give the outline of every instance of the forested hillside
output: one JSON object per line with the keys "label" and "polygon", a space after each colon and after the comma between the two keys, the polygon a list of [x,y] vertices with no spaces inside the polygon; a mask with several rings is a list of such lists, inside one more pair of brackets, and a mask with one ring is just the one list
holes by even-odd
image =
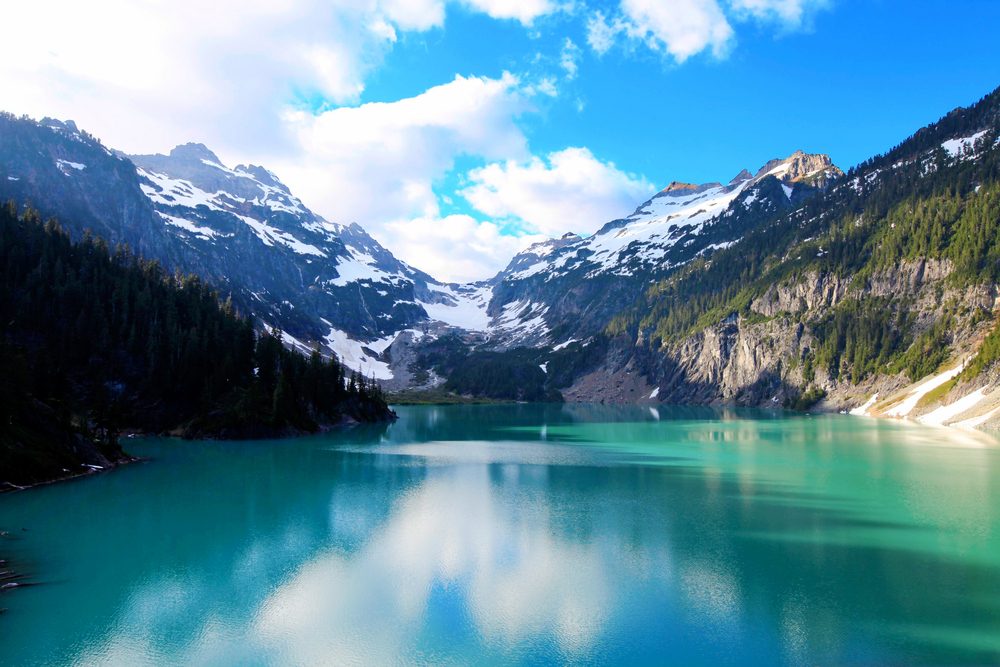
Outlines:
{"label": "forested hillside", "polygon": [[[777,398],[794,405],[804,394],[815,400],[834,390],[845,403],[854,386],[894,385],[921,378],[957,356],[968,354],[991,325],[1000,271],[1000,151],[996,148],[1000,123],[1000,92],[994,92],[969,109],[958,109],[885,154],[855,167],[824,193],[818,194],[790,213],[777,215],[749,232],[740,242],[708,258],[692,262],[677,274],[652,286],[607,327],[608,336],[635,340],[642,366],[667,400],[731,400],[756,404]],[[973,365],[980,372],[992,364],[986,349]],[[974,374],[967,370],[962,377],[972,383]]]}
{"label": "forested hillside", "polygon": [[345,420],[372,421],[392,418],[377,383],[346,371],[336,359],[324,359],[318,351],[307,357],[283,347],[278,334],[256,334],[253,322],[239,315],[228,300],[222,303],[213,289],[194,276],[169,275],[157,263],[136,257],[123,247],[109,248],[102,239],[90,237],[74,244],[54,220],[44,223],[31,210],[20,216],[13,202],[0,209],[0,410],[0,483],[23,484],[79,472],[82,463],[102,467],[124,458],[117,438],[124,431],[168,432],[180,435],[237,438],[310,431]]}

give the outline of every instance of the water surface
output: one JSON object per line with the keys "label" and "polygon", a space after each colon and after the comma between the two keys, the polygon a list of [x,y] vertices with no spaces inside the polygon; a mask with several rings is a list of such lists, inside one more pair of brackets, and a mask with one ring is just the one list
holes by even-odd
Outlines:
{"label": "water surface", "polygon": [[152,461],[88,479],[0,497],[1,552],[43,584],[0,595],[0,664],[304,664],[860,664],[1000,664],[1000,448],[988,436],[842,416],[792,417],[754,412],[578,406],[458,406],[401,408],[398,423],[294,440],[243,443],[132,440],[127,449]]}

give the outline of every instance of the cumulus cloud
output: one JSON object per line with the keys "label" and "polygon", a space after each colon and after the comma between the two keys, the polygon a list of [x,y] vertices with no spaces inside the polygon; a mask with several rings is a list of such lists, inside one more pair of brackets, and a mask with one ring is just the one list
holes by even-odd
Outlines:
{"label": "cumulus cloud", "polygon": [[97,0],[88,3],[36,0],[29,3],[13,3],[5,9],[5,21],[20,28],[0,42],[0,80],[4,80],[2,106],[15,112],[73,118],[115,146],[134,152],[194,139],[211,141],[215,146],[272,145],[280,140],[280,124],[275,122],[282,107],[297,96],[345,103],[358,99],[366,78],[395,39],[395,25],[401,28],[428,27],[441,24],[433,2],[426,3],[421,15],[411,8],[409,15],[371,2],[303,0],[220,0],[207,3],[185,0],[169,3],[138,3],[127,0]]}
{"label": "cumulus cloud", "polygon": [[670,2],[661,2],[657,0],[623,0],[622,8],[628,19],[625,24],[629,36],[643,40],[651,49],[667,51],[677,62],[682,62],[688,58],[707,49],[717,56],[722,55],[734,32],[716,0],[674,0]]}
{"label": "cumulus cloud", "polygon": [[399,258],[446,282],[468,282],[493,276],[505,266],[513,256],[531,244],[547,238],[539,235],[506,235],[497,223],[462,214],[431,216],[397,220],[380,226],[373,231],[379,241],[392,249]]}
{"label": "cumulus cloud", "polygon": [[648,198],[654,187],[642,177],[619,170],[613,163],[600,161],[587,148],[574,147],[551,153],[544,158],[533,157],[524,162],[513,160],[491,164],[471,171],[468,176],[470,185],[462,190],[462,195],[479,211],[495,219],[513,219],[524,224],[528,232],[550,237],[570,231],[587,234],[596,231],[603,223],[630,213],[638,203]]}
{"label": "cumulus cloud", "polygon": [[279,118],[290,101],[304,107],[320,104],[349,104],[358,102],[368,79],[402,32],[430,30],[444,26],[448,4],[527,24],[563,7],[549,0],[237,0],[150,2],[115,0],[70,3],[65,0],[34,0],[8,3],[4,10],[5,25],[18,27],[0,40],[0,108],[17,113],[73,118],[112,145],[130,152],[143,152],[192,140],[206,141],[224,153],[278,150],[287,138]]}
{"label": "cumulus cloud", "polygon": [[[310,207],[334,221],[360,223],[396,253],[417,266],[448,279],[482,278],[493,273],[537,233],[563,233],[532,197],[557,196],[584,211],[607,211],[612,198],[584,179],[578,182],[589,190],[573,196],[567,157],[533,158],[518,119],[559,94],[560,83],[576,77],[581,50],[570,38],[557,43],[553,61],[531,75],[460,76],[412,97],[384,103],[360,103],[367,81],[402,34],[443,28],[450,5],[529,27],[545,16],[571,8],[571,3],[553,0],[235,0],[155,2],[35,0],[5,7],[7,24],[19,26],[0,41],[0,108],[17,113],[73,119],[113,147],[134,153],[158,152],[187,141],[204,141],[228,161],[263,162],[279,174]],[[502,211],[499,219],[442,214],[440,183],[465,159],[496,165],[503,182],[488,168],[469,179],[470,193],[485,209]],[[505,209],[488,201],[502,192],[520,197]],[[522,239],[500,233],[512,227],[521,229]]]}
{"label": "cumulus cloud", "polygon": [[673,0],[667,3],[656,0],[622,0],[620,14],[610,17],[598,12],[592,16],[587,25],[588,42],[599,55],[605,53],[620,40],[644,44],[650,49],[667,54],[677,62],[681,62],[707,49],[717,56],[723,55],[733,34],[733,30],[717,0]]}
{"label": "cumulus cloud", "polygon": [[598,55],[602,55],[619,43],[631,48],[638,44],[668,56],[679,64],[693,56],[706,51],[717,57],[725,57],[736,34],[731,21],[752,19],[775,23],[786,29],[801,28],[805,18],[814,11],[828,5],[829,0],[730,0],[724,5],[718,0],[621,0],[618,12],[610,15],[597,11],[587,21],[587,42]]}
{"label": "cumulus cloud", "polygon": [[464,0],[465,4],[469,7],[482,12],[494,18],[501,19],[515,19],[525,25],[531,25],[535,19],[565,9],[567,5],[549,0]]}
{"label": "cumulus cloud", "polygon": [[[607,221],[628,213],[655,189],[644,178],[618,169],[613,163],[602,161],[585,148],[570,148],[548,154],[545,158],[533,156],[516,119],[533,109],[533,95],[547,95],[551,81],[528,84],[508,72],[499,78],[460,77],[413,97],[389,103],[370,103],[318,113],[295,112],[290,119],[302,148],[296,161],[277,164],[277,170],[306,202],[335,221],[358,221],[401,259],[445,281],[464,281],[490,277],[503,267],[511,256],[534,241],[572,231],[589,234]],[[468,171],[460,194],[481,216],[442,214],[435,184],[453,170],[457,161],[467,155],[488,163]]]}
{"label": "cumulus cloud", "polygon": [[333,109],[317,114],[301,111],[289,113],[287,121],[294,130],[299,147],[294,160],[276,164],[276,170],[292,183],[303,200],[335,220],[360,222],[374,229],[373,221],[433,216],[438,214],[438,202],[432,184],[450,171],[459,155],[472,155],[489,161],[528,156],[527,140],[515,120],[532,106],[515,75],[505,74],[498,78],[457,76],[453,81],[432,88],[419,95],[389,103],[371,103]]}

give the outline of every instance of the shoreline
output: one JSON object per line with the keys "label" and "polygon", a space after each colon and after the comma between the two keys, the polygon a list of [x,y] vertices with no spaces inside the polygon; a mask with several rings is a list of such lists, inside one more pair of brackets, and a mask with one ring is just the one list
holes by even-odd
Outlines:
{"label": "shoreline", "polygon": [[149,459],[142,457],[137,457],[126,454],[124,458],[114,462],[108,466],[99,466],[88,464],[80,464],[84,470],[54,478],[24,485],[20,485],[5,481],[0,483],[0,495],[16,493],[54,484],[73,481],[110,472],[126,465],[148,461]]}
{"label": "shoreline", "polygon": [[[218,433],[212,434],[194,434],[187,432],[172,431],[163,433],[129,429],[123,430],[121,439],[125,440],[144,437],[172,437],[186,440],[245,441],[304,437],[344,429],[370,425],[390,424],[398,419],[398,415],[390,409],[388,419],[369,422],[361,421],[346,415],[340,420],[336,422],[320,424],[315,431],[306,431],[301,429],[289,428],[251,434],[242,434],[238,437],[226,437]],[[48,479],[21,485],[8,481],[0,481],[0,496],[29,490],[54,484],[69,482],[113,471],[125,465],[150,461],[145,457],[139,457],[123,452],[123,457],[104,466],[82,463],[79,470]]]}
{"label": "shoreline", "polygon": [[995,429],[985,427],[1000,418],[1000,392],[990,385],[975,387],[947,403],[943,401],[955,387],[956,383],[968,360],[964,360],[955,365],[893,391],[883,398],[877,390],[863,403],[851,409],[842,409],[841,413],[866,417],[891,420],[934,427],[944,427],[966,432],[974,432],[995,435]]}

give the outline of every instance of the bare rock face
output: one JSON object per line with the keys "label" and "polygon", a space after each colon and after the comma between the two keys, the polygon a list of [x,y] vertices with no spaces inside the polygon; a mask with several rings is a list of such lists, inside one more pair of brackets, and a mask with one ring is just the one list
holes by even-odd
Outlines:
{"label": "bare rock face", "polygon": [[[953,266],[948,261],[923,259],[903,262],[858,284],[849,277],[810,273],[791,284],[774,285],[751,304],[751,311],[768,319],[762,322],[755,318],[731,317],[660,350],[661,359],[648,373],[652,382],[660,384],[659,399],[671,403],[737,403],[747,405],[775,405],[795,397],[807,381],[798,362],[816,344],[810,324],[820,320],[844,300],[898,297],[907,297],[918,331],[930,327],[944,315],[949,304],[960,303],[985,310],[992,309],[999,292],[997,286],[978,285],[957,289],[946,283]],[[909,383],[902,375],[870,377],[865,387],[828,377],[824,369],[816,368],[813,383],[828,392],[828,404],[836,408],[857,406],[859,397],[892,390]],[[957,329],[956,338],[966,336]]]}
{"label": "bare rock face", "polygon": [[739,403],[749,405],[781,404],[789,394],[788,388],[801,378],[788,378],[784,364],[788,358],[797,358],[813,339],[804,328],[781,318],[761,323],[731,318],[724,322],[703,330],[674,346],[666,353],[670,360],[662,366],[668,374],[661,386],[660,399],[669,402],[696,403]]}
{"label": "bare rock face", "polygon": [[729,185],[735,185],[743,182],[747,180],[751,180],[753,176],[747,169],[743,169],[740,173],[735,176],[729,183]]}
{"label": "bare rock face", "polygon": [[722,187],[720,183],[716,182],[701,184],[695,184],[676,181],[673,181],[658,194],[665,195],[673,193],[678,195],[695,194],[714,188]]}
{"label": "bare rock face", "polygon": [[760,178],[769,173],[773,174],[786,183],[806,183],[821,187],[832,179],[843,175],[843,171],[834,165],[828,154],[811,154],[798,150],[786,158],[771,160],[758,171],[754,178]]}

